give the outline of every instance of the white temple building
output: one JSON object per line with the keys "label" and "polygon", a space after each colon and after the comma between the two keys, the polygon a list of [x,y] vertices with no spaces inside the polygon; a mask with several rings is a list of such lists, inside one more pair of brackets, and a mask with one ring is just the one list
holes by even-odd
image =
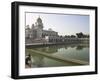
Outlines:
{"label": "white temple building", "polygon": [[33,23],[30,29],[29,25],[26,26],[25,31],[25,37],[27,41],[28,39],[35,40],[41,40],[41,41],[45,39],[45,41],[48,37],[49,38],[53,36],[54,37],[58,36],[58,32],[53,31],[51,28],[47,30],[43,30],[44,26],[43,25],[42,20],[39,16],[37,20],[35,23],[35,26]]}

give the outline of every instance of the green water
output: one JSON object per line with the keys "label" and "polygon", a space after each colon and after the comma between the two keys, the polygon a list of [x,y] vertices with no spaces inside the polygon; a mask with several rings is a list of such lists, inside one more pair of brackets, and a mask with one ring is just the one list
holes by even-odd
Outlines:
{"label": "green water", "polygon": [[[60,58],[67,59],[67,58],[70,59],[74,59],[87,62],[89,63],[89,45],[87,44],[70,44],[68,45],[59,45],[45,46],[40,47],[26,48],[27,49],[32,49],[36,51],[43,52],[49,54],[51,56],[55,56],[56,58],[56,56]],[[68,62],[64,62],[60,60],[50,58],[43,55],[41,55],[37,53],[33,53],[35,52],[31,53],[30,53],[32,58],[32,62],[31,66],[32,68],[39,67],[54,67],[58,66],[56,67],[61,66],[73,66],[78,65],[80,64],[76,64]],[[27,52],[26,50],[26,56],[28,52],[28,54],[29,54],[28,50]]]}

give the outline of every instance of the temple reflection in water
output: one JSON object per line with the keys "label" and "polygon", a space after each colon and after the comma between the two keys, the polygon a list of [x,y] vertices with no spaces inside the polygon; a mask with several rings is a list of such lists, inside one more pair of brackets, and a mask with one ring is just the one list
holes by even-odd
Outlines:
{"label": "temple reflection in water", "polygon": [[[54,57],[58,56],[56,57],[67,59],[67,58],[80,60],[81,61],[85,61],[89,63],[89,45],[87,44],[71,44],[67,45],[54,45],[50,46],[38,47],[28,48],[31,49],[41,52],[49,54],[51,56],[56,56]],[[27,51],[26,55],[26,57],[28,53],[29,55],[30,53],[32,61],[31,63],[31,67],[29,68],[42,67],[49,67],[64,66],[76,66],[81,64],[76,64],[68,62],[63,62],[60,60],[52,58],[50,58],[46,56],[38,54],[33,52],[34,53],[31,53]],[[28,68],[27,65],[26,68]]]}

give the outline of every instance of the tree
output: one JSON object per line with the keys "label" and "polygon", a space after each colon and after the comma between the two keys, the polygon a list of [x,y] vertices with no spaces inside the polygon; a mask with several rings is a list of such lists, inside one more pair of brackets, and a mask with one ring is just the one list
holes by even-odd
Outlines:
{"label": "tree", "polygon": [[71,38],[75,38],[76,36],[75,35],[71,35]]}
{"label": "tree", "polygon": [[66,35],[63,37],[67,38],[69,36]]}
{"label": "tree", "polygon": [[83,38],[84,36],[84,35],[81,31],[80,33],[76,33],[77,37],[79,38]]}

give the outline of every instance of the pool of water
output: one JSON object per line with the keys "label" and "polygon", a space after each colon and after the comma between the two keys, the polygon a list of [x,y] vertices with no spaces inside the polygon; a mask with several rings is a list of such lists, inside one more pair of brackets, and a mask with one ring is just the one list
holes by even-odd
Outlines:
{"label": "pool of water", "polygon": [[[66,59],[64,60],[69,59],[73,59],[83,61],[88,62],[89,65],[89,45],[87,44],[70,44],[68,45],[59,45],[45,46],[40,47],[26,48],[27,49],[31,49],[39,52],[46,53],[47,55],[56,57]],[[58,66],[56,67],[61,66],[73,66],[78,65],[80,64],[75,64],[70,62],[66,62],[65,60],[65,62],[54,58],[50,58],[45,56],[46,55],[42,55],[34,52],[29,53],[31,52],[27,51],[26,50],[26,55],[29,54],[31,55],[32,62],[31,64],[31,68],[40,67],[54,67]]]}

